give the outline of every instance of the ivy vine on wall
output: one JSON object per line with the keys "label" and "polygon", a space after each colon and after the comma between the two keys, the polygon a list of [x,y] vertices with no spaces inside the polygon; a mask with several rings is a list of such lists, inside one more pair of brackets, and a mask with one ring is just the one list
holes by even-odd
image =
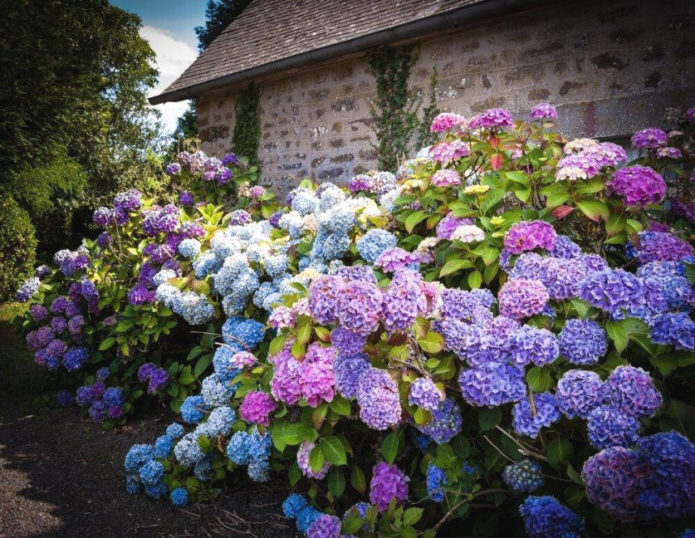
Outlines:
{"label": "ivy vine on wall", "polygon": [[435,90],[437,79],[437,74],[435,69],[430,79],[430,98],[428,106],[424,108],[422,122],[418,117],[418,112],[423,99],[421,92],[412,90],[408,84],[411,69],[417,60],[419,53],[419,44],[412,44],[399,47],[382,47],[369,52],[367,56],[371,74],[376,78],[376,97],[370,105],[370,113],[373,120],[373,126],[377,139],[376,149],[380,168],[386,170],[395,170],[400,159],[407,155],[411,148],[411,143],[416,133],[418,147],[431,144],[432,140],[429,128],[432,119],[440,111],[436,106]]}
{"label": "ivy vine on wall", "polygon": [[422,148],[433,144],[437,139],[436,135],[430,129],[432,121],[441,111],[436,104],[436,91],[438,76],[438,72],[435,66],[430,77],[430,93],[428,105],[423,109],[422,120],[419,127],[416,148]]}
{"label": "ivy vine on wall", "polygon": [[248,158],[250,164],[259,167],[258,151],[261,133],[260,122],[258,111],[258,105],[260,93],[259,86],[252,82],[251,84],[241,91],[238,97],[235,108],[236,119],[233,133],[232,144],[232,148],[233,152],[242,157]]}

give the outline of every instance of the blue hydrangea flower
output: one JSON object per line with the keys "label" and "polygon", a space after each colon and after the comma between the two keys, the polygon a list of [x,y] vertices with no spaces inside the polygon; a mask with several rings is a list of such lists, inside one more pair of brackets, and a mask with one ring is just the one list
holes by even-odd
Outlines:
{"label": "blue hydrangea flower", "polygon": [[362,374],[371,368],[371,364],[367,360],[366,355],[361,354],[354,356],[346,356],[339,355],[336,359],[333,368],[335,383],[336,388],[340,394],[346,398],[356,398],[358,385]]}
{"label": "blue hydrangea flower", "polygon": [[446,474],[442,469],[430,462],[427,469],[426,478],[426,485],[428,493],[433,501],[438,502],[442,502],[444,499],[444,493],[442,487],[448,483],[448,479]]}
{"label": "blue hydrangea flower", "polygon": [[667,313],[654,317],[650,322],[650,338],[656,343],[666,345],[671,345],[678,349],[690,351],[695,351],[695,323],[686,312],[680,312],[678,313]]}
{"label": "blue hydrangea flower", "polygon": [[616,407],[608,405],[603,405],[596,408],[589,413],[587,421],[587,431],[589,440],[591,445],[598,449],[608,448],[614,446],[628,446],[634,443],[639,437],[639,433],[640,425],[637,419],[625,413]]}
{"label": "blue hydrangea flower", "polygon": [[578,538],[583,535],[585,527],[584,519],[556,500],[553,496],[528,496],[518,509],[524,521],[526,532],[530,538]]}
{"label": "blue hydrangea flower", "polygon": [[544,481],[541,467],[538,462],[528,459],[524,459],[505,467],[502,476],[503,480],[515,491],[524,492],[531,492],[543,486]]}
{"label": "blue hydrangea flower", "polygon": [[164,496],[169,492],[166,486],[163,482],[159,482],[153,485],[145,485],[145,493],[149,496],[156,499],[162,498]]}
{"label": "blue hydrangea flower", "polygon": [[105,405],[110,408],[113,407],[123,407],[125,403],[125,397],[123,391],[120,387],[110,387],[105,390],[103,394],[102,399]]}
{"label": "blue hydrangea flower", "polygon": [[591,274],[583,280],[580,293],[580,298],[591,305],[613,314],[641,302],[643,290],[642,282],[635,276],[621,269],[610,269]]}
{"label": "blue hydrangea flower", "polygon": [[182,507],[188,505],[188,494],[186,488],[182,487],[178,487],[171,491],[170,498],[171,502],[173,506]]}
{"label": "blue hydrangea flower", "polygon": [[526,387],[524,381],[524,373],[522,369],[509,365],[501,364],[483,368],[462,369],[459,379],[459,383],[463,397],[469,405],[481,407],[496,407],[504,404],[521,400],[526,395]]}
{"label": "blue hydrangea flower", "polygon": [[374,264],[378,258],[384,251],[397,245],[397,240],[396,236],[389,232],[378,228],[372,228],[356,242],[356,247],[361,257],[370,264]]}
{"label": "blue hydrangea flower", "polygon": [[306,498],[302,495],[295,493],[289,495],[282,505],[282,508],[284,516],[291,519],[295,519],[300,511],[307,506],[308,502]]}
{"label": "blue hydrangea flower", "polygon": [[204,401],[208,406],[212,407],[225,406],[233,396],[236,390],[237,386],[224,382],[215,374],[212,374],[202,380],[201,387],[201,394]]}
{"label": "blue hydrangea flower", "polygon": [[462,422],[462,418],[460,409],[453,399],[447,399],[440,403],[439,408],[432,413],[432,418],[429,423],[417,427],[424,434],[428,436],[438,444],[442,444],[448,442],[461,431]]}
{"label": "blue hydrangea flower", "polygon": [[236,464],[241,465],[245,465],[249,463],[250,459],[251,437],[246,431],[238,431],[230,439],[226,451],[229,459]]}
{"label": "blue hydrangea flower", "polygon": [[196,395],[194,396],[188,396],[181,405],[180,411],[182,419],[189,424],[196,424],[200,422],[208,408],[202,395]]}
{"label": "blue hydrangea flower", "polygon": [[264,339],[264,325],[256,320],[239,317],[230,317],[225,323],[222,328],[222,335],[226,344],[230,345],[234,342],[243,344],[247,350],[252,350]]}
{"label": "blue hydrangea flower", "polygon": [[164,459],[168,458],[171,454],[173,449],[173,442],[172,438],[167,435],[163,435],[158,437],[154,445],[154,457],[160,459]]}
{"label": "blue hydrangea flower", "polygon": [[163,465],[159,461],[151,460],[139,469],[139,476],[142,483],[146,486],[154,486],[159,483],[165,472]]}
{"label": "blue hydrangea flower", "polygon": [[255,426],[250,432],[249,447],[249,457],[253,460],[266,460],[270,457],[272,445],[272,440],[267,430],[262,435]]}
{"label": "blue hydrangea flower", "polygon": [[137,473],[141,467],[154,458],[154,451],[152,445],[146,444],[134,444],[129,450],[125,458],[124,465],[125,470],[130,473]]}
{"label": "blue hydrangea flower", "polygon": [[536,438],[542,427],[548,427],[555,422],[560,419],[560,412],[554,397],[551,393],[544,392],[533,395],[533,407],[529,398],[524,398],[513,406],[513,426],[516,433],[521,435],[525,435],[532,438]]}
{"label": "blue hydrangea flower", "polygon": [[269,464],[268,460],[256,459],[252,459],[249,463],[247,471],[249,478],[255,482],[266,482],[270,479],[269,472]]}
{"label": "blue hydrangea flower", "polygon": [[605,330],[592,320],[568,319],[565,324],[559,335],[559,339],[560,353],[567,358],[571,363],[581,365],[588,365],[596,363],[599,359],[605,355],[607,351],[607,343]]}
{"label": "blue hydrangea flower", "polygon": [[140,483],[138,475],[129,472],[126,476],[126,492],[132,495],[140,492],[142,488],[142,484]]}
{"label": "blue hydrangea flower", "polygon": [[187,238],[182,241],[178,246],[178,250],[181,255],[188,259],[193,259],[200,253],[201,245],[199,241],[195,239],[191,238]]}
{"label": "blue hydrangea flower", "polygon": [[198,437],[193,433],[185,434],[174,447],[174,454],[178,462],[185,467],[190,467],[194,465],[205,458],[205,453],[197,442]]}
{"label": "blue hydrangea flower", "polygon": [[233,345],[224,345],[217,348],[213,358],[213,364],[214,372],[222,382],[229,382],[237,376],[242,371],[236,365],[232,359],[235,354],[244,350],[240,343]]}
{"label": "blue hydrangea flower", "polygon": [[177,423],[171,423],[166,429],[166,435],[172,439],[176,439],[182,436],[185,432],[185,428],[181,424]]}
{"label": "blue hydrangea flower", "polygon": [[200,435],[204,435],[210,438],[228,435],[236,419],[236,414],[232,408],[225,406],[214,408],[208,418],[204,423],[199,424],[195,431]]}
{"label": "blue hydrangea flower", "polygon": [[306,533],[311,525],[323,514],[313,507],[308,505],[297,513],[297,520],[296,524],[299,531],[303,533]]}

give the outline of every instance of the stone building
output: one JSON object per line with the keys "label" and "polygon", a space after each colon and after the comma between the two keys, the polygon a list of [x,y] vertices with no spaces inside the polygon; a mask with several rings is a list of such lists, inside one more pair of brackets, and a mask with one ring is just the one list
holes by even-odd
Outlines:
{"label": "stone building", "polygon": [[355,174],[377,166],[369,105],[375,94],[375,83],[364,54],[377,46],[419,42],[419,58],[411,71],[409,85],[426,93],[433,67],[438,68],[437,105],[443,111],[453,111],[469,116],[491,107],[505,107],[521,118],[538,101],[548,101],[558,106],[560,128],[569,135],[621,139],[638,128],[661,124],[666,107],[695,105],[695,3],[691,0],[470,0],[255,0],[168,89],[150,100],[152,104],[196,98],[199,117],[199,131],[205,152],[218,156],[230,150],[237,96],[250,80],[259,83],[261,90],[258,111],[262,131],[258,156],[262,165],[262,183],[282,192],[303,176],[345,183]]}

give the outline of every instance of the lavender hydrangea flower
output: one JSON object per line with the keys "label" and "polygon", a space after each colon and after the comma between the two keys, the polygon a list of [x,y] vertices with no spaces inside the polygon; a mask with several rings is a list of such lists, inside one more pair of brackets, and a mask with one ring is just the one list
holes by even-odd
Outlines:
{"label": "lavender hydrangea flower", "polygon": [[407,500],[409,478],[394,465],[391,465],[385,462],[380,462],[374,466],[372,473],[372,478],[370,484],[370,501],[382,512],[386,510],[393,499],[397,500],[397,504],[401,504]]}
{"label": "lavender hydrangea flower", "polygon": [[347,330],[341,327],[336,327],[331,334],[331,340],[332,344],[339,353],[349,356],[352,356],[362,352],[363,348],[366,343],[366,338],[363,336]]}
{"label": "lavender hydrangea flower", "polygon": [[555,395],[556,402],[561,412],[569,418],[581,417],[582,418],[587,418],[590,412],[601,404],[603,400],[603,383],[597,373],[584,370],[575,369],[567,371],[559,380],[556,388]]}
{"label": "lavender hydrangea flower", "polygon": [[322,514],[309,526],[307,533],[307,538],[339,538],[342,524],[340,519],[338,517],[326,514]]}
{"label": "lavender hydrangea flower", "polygon": [[344,328],[359,335],[366,336],[375,330],[382,316],[382,299],[380,289],[372,283],[360,281],[346,283],[338,297],[337,310],[338,323]]}
{"label": "lavender hydrangea flower", "polygon": [[538,366],[542,366],[552,363],[558,356],[560,351],[560,347],[557,339],[554,334],[547,330],[524,325],[512,334],[508,344],[510,357],[515,364],[522,367],[532,363]]}
{"label": "lavender hydrangea flower", "polygon": [[533,395],[533,406],[529,398],[524,398],[513,406],[513,426],[516,433],[521,435],[525,435],[536,439],[542,427],[548,427],[560,419],[560,412],[554,397],[549,393],[546,392]]}
{"label": "lavender hydrangea flower", "polygon": [[372,367],[365,356],[359,355],[349,356],[351,355],[341,356],[339,355],[334,364],[334,372],[335,386],[338,392],[345,398],[354,398],[357,394],[357,390],[362,374]]}
{"label": "lavender hydrangea flower", "polygon": [[469,405],[480,407],[496,407],[504,404],[521,400],[526,394],[523,369],[504,364],[498,364],[483,368],[462,369],[459,379],[459,383],[463,397]]}
{"label": "lavender hydrangea flower", "polygon": [[417,378],[410,386],[408,397],[409,404],[417,406],[428,411],[434,411],[439,408],[444,398],[443,394],[432,380],[428,378]]}
{"label": "lavender hydrangea flower", "polygon": [[550,297],[548,292],[544,285],[539,280],[523,279],[511,279],[505,283],[498,293],[499,311],[501,315],[515,319],[522,319],[536,314],[540,314],[544,309]]}
{"label": "lavender hydrangea flower", "polygon": [[640,262],[644,264],[655,261],[671,261],[678,262],[693,255],[693,247],[687,242],[669,233],[665,232],[648,231],[639,233],[639,248],[636,249],[636,255]]}
{"label": "lavender hydrangea flower", "polygon": [[552,105],[546,102],[533,106],[529,114],[529,120],[542,120],[546,118],[554,119],[558,119],[558,114],[556,108]]}
{"label": "lavender hydrangea flower", "polygon": [[636,149],[655,149],[664,146],[668,143],[668,136],[666,132],[658,128],[646,128],[635,133],[631,139],[632,146]]}
{"label": "lavender hydrangea flower", "polygon": [[469,126],[472,129],[485,129],[508,128],[513,126],[513,118],[511,114],[508,110],[501,108],[491,108],[476,116],[470,121]]}
{"label": "lavender hydrangea flower", "polygon": [[436,237],[440,239],[451,239],[451,236],[458,227],[464,225],[469,225],[473,223],[472,219],[457,217],[452,213],[447,213],[439,222],[436,227]]}

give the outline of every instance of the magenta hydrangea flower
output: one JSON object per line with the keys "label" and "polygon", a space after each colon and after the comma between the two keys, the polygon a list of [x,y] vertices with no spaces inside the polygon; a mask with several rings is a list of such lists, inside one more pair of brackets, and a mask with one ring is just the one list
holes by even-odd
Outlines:
{"label": "magenta hydrangea flower", "polygon": [[659,128],[646,128],[635,133],[631,139],[632,146],[636,149],[655,149],[666,145],[668,141],[668,136],[666,132]]}
{"label": "magenta hydrangea flower", "polygon": [[625,204],[629,206],[638,206],[642,207],[659,202],[664,198],[666,190],[666,183],[661,175],[649,167],[638,165],[634,165],[616,171],[611,180],[605,183],[609,191],[623,197]]}
{"label": "magenta hydrangea flower", "polygon": [[408,486],[409,478],[394,465],[391,465],[385,462],[380,462],[374,466],[372,477],[370,484],[370,501],[382,512],[388,509],[390,503],[394,498],[399,505],[403,503],[407,500],[408,494]]}
{"label": "magenta hydrangea flower", "polygon": [[268,393],[260,391],[253,391],[246,394],[239,408],[240,416],[245,422],[253,424],[258,424],[268,427],[270,424],[269,414],[276,409],[276,405]]}
{"label": "magenta hydrangea flower", "polygon": [[470,147],[459,139],[451,141],[444,140],[431,146],[429,152],[430,156],[435,162],[443,164],[468,156],[470,153]]}
{"label": "magenta hydrangea flower", "polygon": [[537,248],[543,248],[547,250],[552,250],[554,246],[557,235],[552,225],[544,221],[538,220],[533,221],[523,221],[516,224],[510,228],[505,237],[504,244],[505,248],[513,254],[517,254]]}
{"label": "magenta hydrangea flower", "polygon": [[333,369],[333,362],[335,358],[335,351],[333,347],[324,347],[317,343],[312,343],[308,348],[304,361],[301,364],[301,373],[299,381],[302,395],[306,400],[308,405],[312,407],[316,407],[324,401],[331,402],[335,394],[335,385]]}
{"label": "magenta hydrangea flower", "polygon": [[462,115],[444,112],[437,115],[433,120],[430,127],[430,132],[442,132],[450,130],[456,127],[461,128],[465,127],[466,123],[466,119]]}
{"label": "magenta hydrangea flower", "polygon": [[556,108],[552,105],[546,102],[540,103],[532,108],[529,115],[529,120],[544,120],[542,119],[547,118],[558,119],[558,114]]}
{"label": "magenta hydrangea flower", "polygon": [[375,187],[375,181],[373,177],[365,174],[359,174],[351,179],[348,185],[349,190],[353,193],[362,192],[371,192]]}
{"label": "magenta hydrangea flower", "polygon": [[550,297],[548,292],[544,285],[539,280],[525,279],[511,279],[503,285],[498,294],[499,308],[500,315],[519,320],[536,314],[540,314],[544,309]]}
{"label": "magenta hydrangea flower", "polygon": [[470,128],[475,129],[479,129],[507,128],[513,126],[513,118],[511,114],[508,110],[501,108],[493,108],[485,111],[472,119],[469,124]]}
{"label": "magenta hydrangea flower", "polygon": [[315,448],[315,443],[308,441],[304,441],[299,446],[297,452],[297,463],[303,475],[311,479],[322,480],[327,475],[330,465],[328,462],[324,462],[322,468],[317,471],[313,470],[309,461],[310,452]]}
{"label": "magenta hydrangea flower", "polygon": [[433,174],[430,181],[433,186],[442,188],[445,187],[457,186],[461,184],[461,178],[459,174],[455,170],[451,169],[440,169]]}
{"label": "magenta hydrangea flower", "polygon": [[454,231],[459,227],[463,225],[469,225],[473,223],[472,219],[466,218],[456,217],[451,211],[440,220],[436,227],[436,236],[440,239],[450,239]]}

